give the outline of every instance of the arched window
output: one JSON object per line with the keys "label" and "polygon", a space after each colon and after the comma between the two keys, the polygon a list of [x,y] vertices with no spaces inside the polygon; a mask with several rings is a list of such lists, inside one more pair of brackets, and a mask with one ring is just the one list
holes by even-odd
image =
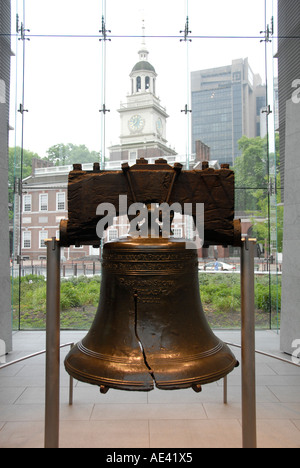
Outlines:
{"label": "arched window", "polygon": [[145,87],[146,91],[149,90],[150,90],[150,77],[148,76],[146,76],[145,81]]}
{"label": "arched window", "polygon": [[136,80],[136,90],[138,93],[141,89],[141,78],[139,75]]}

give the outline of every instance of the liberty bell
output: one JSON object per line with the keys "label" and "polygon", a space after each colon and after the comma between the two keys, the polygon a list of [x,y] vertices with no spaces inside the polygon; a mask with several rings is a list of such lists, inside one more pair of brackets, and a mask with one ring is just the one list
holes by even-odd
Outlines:
{"label": "liberty bell", "polygon": [[[202,385],[219,380],[231,372],[239,364],[228,346],[215,336],[208,323],[201,303],[198,274],[198,246],[187,245],[187,240],[167,236],[160,226],[155,237],[150,229],[147,236],[138,236],[139,227],[126,237],[105,243],[102,256],[102,274],[99,306],[90,330],[83,340],[75,345],[65,359],[65,368],[70,375],[78,380],[99,386],[103,394],[110,388],[132,391],[149,391],[155,388],[170,390],[190,387],[199,392]],[[104,230],[115,215],[122,215],[127,211],[131,226],[137,226],[130,211],[130,205],[138,203],[147,208],[148,218],[153,220],[151,207],[188,203],[196,226],[196,203],[204,204],[204,235],[206,243],[233,245],[240,245],[240,223],[234,220],[234,173],[225,165],[219,170],[184,171],[180,165],[170,166],[161,158],[152,165],[141,159],[132,168],[125,164],[120,171],[101,171],[96,164],[93,171],[83,171],[77,164],[69,176],[68,194],[69,202],[69,219],[61,223],[61,245],[86,244],[99,245],[99,221]],[[114,208],[110,214],[107,199]]]}

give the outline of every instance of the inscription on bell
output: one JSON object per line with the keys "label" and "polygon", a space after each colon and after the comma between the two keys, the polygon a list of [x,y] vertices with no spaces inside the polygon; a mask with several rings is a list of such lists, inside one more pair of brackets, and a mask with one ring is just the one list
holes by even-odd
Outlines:
{"label": "inscription on bell", "polygon": [[120,284],[131,291],[132,295],[136,293],[137,295],[137,302],[145,304],[150,303],[155,304],[153,303],[160,304],[162,297],[167,297],[172,289],[175,285],[175,281],[171,280],[162,281],[156,280],[147,280],[120,278],[119,281]]}
{"label": "inscription on bell", "polygon": [[110,270],[117,274],[130,274],[130,272],[141,272],[157,274],[170,274],[172,271],[181,272],[194,266],[198,265],[198,261],[194,254],[187,251],[185,251],[183,255],[179,253],[162,254],[142,253],[132,254],[107,252],[103,257],[102,264],[102,268]]}

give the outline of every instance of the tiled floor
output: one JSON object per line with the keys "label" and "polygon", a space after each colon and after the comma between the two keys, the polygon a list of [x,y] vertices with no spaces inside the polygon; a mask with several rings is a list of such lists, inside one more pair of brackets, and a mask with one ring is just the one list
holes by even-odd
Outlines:
{"label": "tiled floor", "polygon": [[[74,383],[74,403],[70,407],[68,403],[68,389],[69,379],[63,368],[63,359],[69,348],[62,348],[61,355],[60,448],[101,448],[180,448],[207,447],[242,448],[241,399],[241,367],[228,376],[228,404],[223,403],[223,382],[214,383],[203,387],[202,393],[198,394],[190,390],[164,391],[155,390],[149,393],[140,393],[111,390],[105,395],[101,395],[96,387],[77,382]],[[0,448],[42,448],[44,444],[44,430],[45,356],[42,355],[0,370]],[[259,448],[300,448],[300,368],[257,354],[256,358],[257,408],[257,439]],[[45,349],[45,332],[15,332],[14,337],[14,350],[7,359],[12,360]],[[287,358],[279,352],[279,337],[274,331],[257,331],[256,336],[256,349]],[[215,331],[217,335],[226,342],[240,344],[240,331]],[[61,344],[80,340],[85,332],[61,332]],[[240,348],[232,347],[233,351],[240,361]]]}

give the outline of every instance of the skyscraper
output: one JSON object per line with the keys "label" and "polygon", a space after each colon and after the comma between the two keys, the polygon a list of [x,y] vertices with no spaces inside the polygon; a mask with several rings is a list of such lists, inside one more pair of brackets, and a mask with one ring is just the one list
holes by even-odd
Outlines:
{"label": "skyscraper", "polygon": [[210,69],[192,72],[191,77],[192,109],[192,141],[194,154],[196,149],[196,141],[200,140],[210,147],[211,159],[217,160],[221,163],[233,164],[236,157],[240,155],[238,144],[239,139],[244,135],[251,137],[260,136],[260,112],[266,105],[266,89],[262,82],[261,77],[253,73],[248,63],[248,59],[232,60],[232,65]]}

